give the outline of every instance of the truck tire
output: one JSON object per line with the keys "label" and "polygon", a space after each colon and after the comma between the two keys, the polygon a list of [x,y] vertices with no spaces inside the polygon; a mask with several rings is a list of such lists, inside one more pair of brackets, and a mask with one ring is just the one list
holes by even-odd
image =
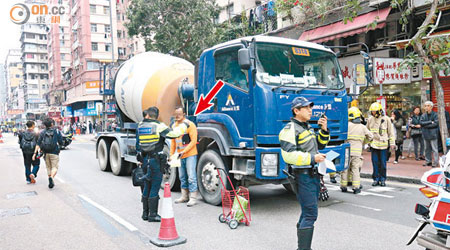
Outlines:
{"label": "truck tire", "polygon": [[97,146],[97,154],[99,166],[102,171],[109,171],[111,170],[110,167],[109,157],[110,145],[103,139],[101,139]]}
{"label": "truck tire", "polygon": [[[169,170],[169,175],[163,175],[163,180],[161,184],[161,189],[164,189],[164,186],[166,182],[169,182],[171,190],[174,191],[179,191],[180,189],[180,181],[178,177],[178,168],[172,168],[172,166]],[[169,159],[170,155],[170,151],[168,146],[166,145],[165,144],[163,151],[167,156]]]}
{"label": "truck tire", "polygon": [[[197,176],[198,188],[200,193],[205,201],[206,202],[213,205],[221,205],[221,193],[222,185],[218,176],[216,168],[224,169],[228,174],[228,167],[220,155],[214,150],[208,149],[200,156],[197,167]],[[228,187],[229,185],[228,180],[223,172],[224,171],[219,170],[225,185]]]}
{"label": "truck tire", "polygon": [[109,153],[110,158],[110,162],[111,170],[112,171],[114,175],[119,176],[125,175],[130,172],[131,164],[123,159],[121,156],[121,153],[119,144],[117,140],[114,140],[111,145],[110,150],[110,155]]}

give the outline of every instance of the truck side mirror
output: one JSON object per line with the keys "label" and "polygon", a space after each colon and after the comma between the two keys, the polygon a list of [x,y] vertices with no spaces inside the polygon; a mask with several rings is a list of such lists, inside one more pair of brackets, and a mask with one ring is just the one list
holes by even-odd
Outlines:
{"label": "truck side mirror", "polygon": [[238,61],[241,68],[241,69],[245,70],[249,70],[251,65],[249,50],[246,48],[242,48],[238,50]]}

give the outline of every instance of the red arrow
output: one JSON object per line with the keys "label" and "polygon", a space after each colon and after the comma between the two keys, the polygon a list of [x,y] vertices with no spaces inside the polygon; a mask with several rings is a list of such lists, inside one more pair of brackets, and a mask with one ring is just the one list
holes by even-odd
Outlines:
{"label": "red arrow", "polygon": [[203,94],[201,94],[201,95],[197,106],[195,111],[194,116],[195,116],[210,108],[214,104],[210,103],[213,98],[214,98],[224,85],[223,81],[219,80],[218,80],[214,87],[210,90],[206,96],[205,98]]}

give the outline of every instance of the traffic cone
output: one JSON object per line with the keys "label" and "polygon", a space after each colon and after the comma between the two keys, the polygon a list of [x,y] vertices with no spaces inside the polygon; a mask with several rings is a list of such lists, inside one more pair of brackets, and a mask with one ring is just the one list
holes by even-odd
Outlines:
{"label": "traffic cone", "polygon": [[187,239],[178,235],[175,224],[171,195],[170,186],[166,181],[164,191],[164,197],[162,202],[161,217],[161,221],[159,234],[158,238],[150,238],[150,242],[155,245],[159,247],[168,247],[172,246],[186,243]]}
{"label": "traffic cone", "polygon": [[4,143],[2,133],[0,133],[0,143]]}

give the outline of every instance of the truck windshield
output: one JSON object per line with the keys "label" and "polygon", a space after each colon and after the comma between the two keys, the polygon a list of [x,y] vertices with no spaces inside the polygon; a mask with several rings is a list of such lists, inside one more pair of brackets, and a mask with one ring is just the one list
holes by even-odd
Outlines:
{"label": "truck windshield", "polygon": [[257,72],[256,76],[258,81],[271,85],[279,86],[280,85],[306,88],[337,89],[341,89],[344,87],[343,78],[335,55],[329,52],[313,49],[280,44],[264,43],[257,43],[256,49],[257,51]]}

